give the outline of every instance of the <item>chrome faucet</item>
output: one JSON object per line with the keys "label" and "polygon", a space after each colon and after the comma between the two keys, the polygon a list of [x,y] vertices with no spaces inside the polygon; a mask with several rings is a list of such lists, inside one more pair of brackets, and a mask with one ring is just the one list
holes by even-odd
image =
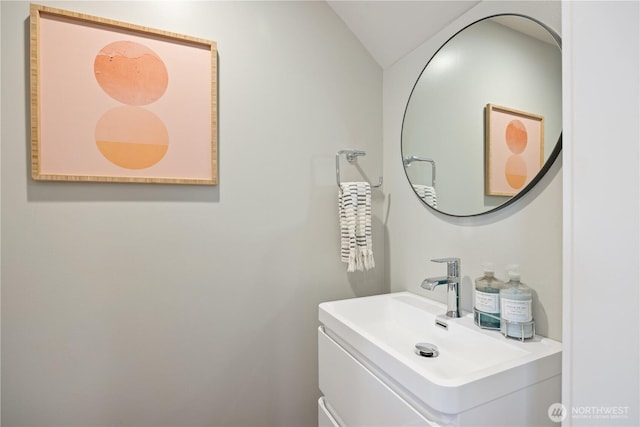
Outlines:
{"label": "chrome faucet", "polygon": [[421,287],[431,291],[440,285],[447,285],[447,310],[446,317],[457,318],[461,317],[459,307],[460,259],[458,258],[442,258],[440,259],[433,259],[430,261],[441,263],[447,263],[447,276],[427,278],[422,282]]}

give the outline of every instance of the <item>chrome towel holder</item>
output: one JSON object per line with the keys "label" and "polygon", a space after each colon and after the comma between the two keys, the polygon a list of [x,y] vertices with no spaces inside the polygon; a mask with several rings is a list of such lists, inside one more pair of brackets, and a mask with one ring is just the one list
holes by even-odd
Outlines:
{"label": "chrome towel holder", "polygon": [[[341,184],[340,167],[340,156],[345,155],[346,159],[350,164],[354,164],[359,156],[365,156],[367,152],[360,150],[354,150],[347,149],[343,150],[339,150],[336,154],[336,181],[339,188]],[[383,178],[379,176],[379,183],[375,185],[374,184],[370,184],[372,188],[378,188],[382,186],[383,182]]]}
{"label": "chrome towel holder", "polygon": [[403,158],[403,163],[405,167],[410,167],[413,162],[426,162],[431,164],[432,170],[432,187],[435,188],[436,186],[436,165],[434,160],[425,157],[413,156]]}

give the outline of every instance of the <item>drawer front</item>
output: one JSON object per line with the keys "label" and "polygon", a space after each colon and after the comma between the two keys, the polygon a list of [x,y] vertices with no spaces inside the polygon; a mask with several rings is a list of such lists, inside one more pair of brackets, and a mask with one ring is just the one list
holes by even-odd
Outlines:
{"label": "drawer front", "polygon": [[319,358],[319,384],[322,392],[345,426],[353,427],[360,426],[437,426],[437,424],[427,420],[369,370],[326,334],[320,327],[318,336]]}
{"label": "drawer front", "polygon": [[321,397],[318,401],[318,427],[341,427],[337,421],[329,411],[325,403],[324,397]]}

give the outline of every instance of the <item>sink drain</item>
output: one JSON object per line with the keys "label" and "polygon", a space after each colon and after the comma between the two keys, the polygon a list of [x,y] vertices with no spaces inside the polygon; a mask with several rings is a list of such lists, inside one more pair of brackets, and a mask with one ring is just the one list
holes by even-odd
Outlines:
{"label": "sink drain", "polygon": [[423,357],[432,358],[437,357],[439,354],[437,347],[433,344],[429,343],[419,343],[415,345],[415,353]]}

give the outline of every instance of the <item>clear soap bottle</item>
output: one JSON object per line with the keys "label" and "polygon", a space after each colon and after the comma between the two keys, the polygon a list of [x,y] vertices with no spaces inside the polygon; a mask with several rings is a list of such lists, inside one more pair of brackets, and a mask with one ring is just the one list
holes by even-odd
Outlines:
{"label": "clear soap bottle", "polygon": [[533,337],[535,333],[532,312],[532,293],[531,289],[520,281],[520,273],[517,266],[512,266],[508,272],[509,280],[506,285],[500,292],[501,316],[501,331],[505,336],[523,340]]}
{"label": "clear soap bottle", "polygon": [[504,282],[495,277],[493,265],[486,262],[483,266],[484,275],[475,280],[474,304],[474,320],[475,324],[482,328],[489,329],[499,330],[501,326],[500,315],[500,292],[504,287]]}

